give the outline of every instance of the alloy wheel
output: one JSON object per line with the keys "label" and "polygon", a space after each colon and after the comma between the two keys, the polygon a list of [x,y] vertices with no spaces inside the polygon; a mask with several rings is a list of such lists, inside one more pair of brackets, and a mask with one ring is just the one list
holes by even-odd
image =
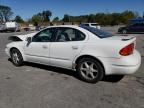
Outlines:
{"label": "alloy wheel", "polygon": [[94,62],[86,61],[82,63],[80,69],[80,71],[83,77],[85,77],[87,79],[92,80],[96,78],[98,74],[98,70],[96,64]]}

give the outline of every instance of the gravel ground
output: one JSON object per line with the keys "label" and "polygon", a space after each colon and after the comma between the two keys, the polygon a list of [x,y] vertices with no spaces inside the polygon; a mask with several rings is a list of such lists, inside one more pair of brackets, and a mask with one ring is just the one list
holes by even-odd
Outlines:
{"label": "gravel ground", "polygon": [[[142,64],[139,70],[135,74],[126,76],[119,82],[114,82],[113,79],[105,79],[101,81],[96,84],[89,84],[79,80],[75,72],[59,68],[52,67],[28,63],[24,66],[20,67],[16,67],[12,65],[12,64],[8,59],[4,51],[5,46],[8,42],[7,38],[14,34],[24,34],[22,33],[0,33],[0,108],[144,108],[144,34],[130,34],[137,37],[137,48],[140,52],[142,56]],[[113,33],[116,32],[117,28],[104,27],[104,29]]]}

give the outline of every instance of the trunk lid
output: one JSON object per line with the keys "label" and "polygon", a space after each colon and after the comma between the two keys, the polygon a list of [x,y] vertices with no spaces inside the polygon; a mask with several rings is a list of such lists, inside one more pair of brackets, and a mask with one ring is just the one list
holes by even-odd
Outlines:
{"label": "trunk lid", "polygon": [[121,41],[125,41],[134,40],[132,41],[136,40],[136,37],[132,36],[113,36],[111,37],[105,38],[103,39],[114,40]]}
{"label": "trunk lid", "polygon": [[104,43],[109,43],[105,45],[108,45],[104,47],[109,47],[107,49],[107,53],[108,51],[110,55],[112,51],[113,52],[116,54],[112,56],[115,57],[120,58],[122,55],[119,54],[120,51],[127,46],[131,45],[129,44],[134,44],[134,49],[132,50],[135,50],[136,42],[136,37],[132,36],[115,36],[111,37],[101,39],[104,40]]}

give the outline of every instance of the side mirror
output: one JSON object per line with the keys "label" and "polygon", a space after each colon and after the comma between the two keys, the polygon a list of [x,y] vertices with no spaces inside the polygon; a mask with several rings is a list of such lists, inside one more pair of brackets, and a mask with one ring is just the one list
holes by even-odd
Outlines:
{"label": "side mirror", "polygon": [[33,42],[32,41],[32,38],[31,37],[27,37],[26,41],[29,43]]}

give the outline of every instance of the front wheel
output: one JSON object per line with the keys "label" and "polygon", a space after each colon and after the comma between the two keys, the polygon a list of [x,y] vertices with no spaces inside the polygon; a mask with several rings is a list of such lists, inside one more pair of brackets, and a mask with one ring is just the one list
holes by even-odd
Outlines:
{"label": "front wheel", "polygon": [[84,58],[80,60],[77,65],[77,70],[81,79],[89,83],[95,83],[101,80],[102,80],[102,79],[104,75],[104,70],[102,66],[97,60],[90,58]]}
{"label": "front wheel", "polygon": [[23,63],[23,59],[22,55],[19,50],[15,49],[12,49],[11,53],[11,57],[12,63],[16,66],[21,66]]}

